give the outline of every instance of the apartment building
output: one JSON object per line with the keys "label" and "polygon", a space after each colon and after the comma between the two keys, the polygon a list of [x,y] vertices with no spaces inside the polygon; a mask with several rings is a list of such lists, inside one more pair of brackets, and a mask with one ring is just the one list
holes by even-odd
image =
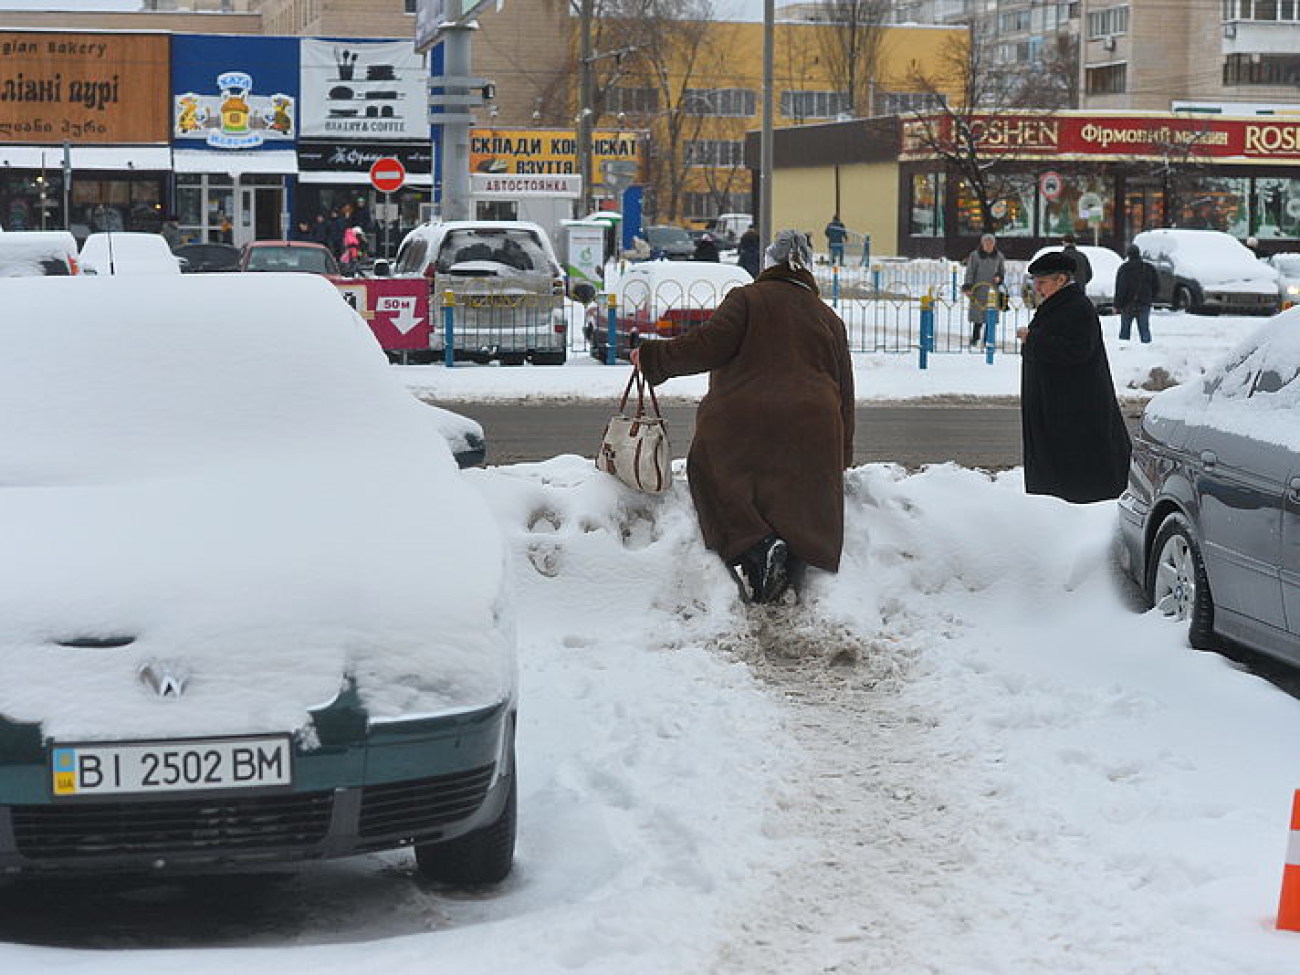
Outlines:
{"label": "apartment building", "polygon": [[1174,6],[1166,0],[1081,0],[1083,93],[1082,107],[1100,110],[1146,110],[1195,109],[1230,114],[1281,113],[1300,110],[1300,0],[1186,0]]}

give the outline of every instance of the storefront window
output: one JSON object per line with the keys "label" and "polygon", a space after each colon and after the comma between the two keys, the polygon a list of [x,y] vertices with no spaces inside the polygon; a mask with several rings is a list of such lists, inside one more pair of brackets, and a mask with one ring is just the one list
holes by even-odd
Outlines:
{"label": "storefront window", "polygon": [[44,174],[35,173],[0,176],[0,228],[11,231],[24,231],[48,229],[62,229],[62,175],[48,172]]}
{"label": "storefront window", "polygon": [[175,193],[177,216],[183,243],[202,242],[232,243],[232,216],[234,212],[234,189],[232,176],[222,174],[177,175]]}
{"label": "storefront window", "polygon": [[[1091,242],[1095,229],[1098,235],[1108,235],[1112,232],[1114,213],[1114,191],[1111,179],[1103,176],[1082,174],[1062,176],[1060,183],[1060,191],[1054,200],[1040,194],[1039,232],[1041,237],[1051,238],[1071,234],[1080,240]],[[1087,213],[1096,213],[1096,205],[1100,204],[1102,215],[1099,222],[1086,216],[1080,203],[1087,204]]]}
{"label": "storefront window", "polygon": [[1222,231],[1244,239],[1249,233],[1248,209],[1249,191],[1249,179],[1242,177],[1197,176],[1181,180],[1178,189],[1178,211],[1175,217],[1177,226],[1194,229],[1208,229]]}
{"label": "storefront window", "polygon": [[152,177],[131,179],[101,179],[85,178],[74,175],[71,184],[71,220],[73,232],[79,237],[91,232],[114,231],[156,232],[160,229],[163,217],[161,179]]}
{"label": "storefront window", "polygon": [[[1012,175],[1001,178],[990,208],[994,234],[1006,237],[1027,237],[1033,234],[1033,202],[1035,191],[1035,179],[1029,175]],[[959,182],[957,205],[958,233],[969,235],[980,235],[984,230],[979,201],[966,180]]]}
{"label": "storefront window", "polygon": [[912,175],[912,192],[909,233],[913,236],[944,236],[943,214],[943,194],[945,175],[941,173],[928,173]]}
{"label": "storefront window", "polygon": [[1259,239],[1300,239],[1300,179],[1286,178],[1260,178],[1255,179],[1254,216],[1255,234]]}

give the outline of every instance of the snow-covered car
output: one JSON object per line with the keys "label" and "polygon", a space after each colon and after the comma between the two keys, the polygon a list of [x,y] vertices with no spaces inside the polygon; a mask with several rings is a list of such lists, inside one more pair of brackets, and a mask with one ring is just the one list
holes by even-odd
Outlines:
{"label": "snow-covered car", "polygon": [[181,260],[174,255],[161,235],[141,232],[97,232],[88,236],[82,245],[80,253],[82,272],[89,275],[177,275],[181,273]]}
{"label": "snow-covered car", "polygon": [[684,228],[672,225],[652,225],[644,228],[644,238],[649,246],[652,257],[683,261],[692,260],[695,255],[695,242]]}
{"label": "snow-covered car", "polygon": [[[1122,262],[1122,258],[1110,248],[1087,245],[1077,245],[1077,250],[1087,259],[1092,270],[1092,277],[1084,290],[1100,314],[1111,314],[1114,310],[1115,280],[1117,272]],[[1035,302],[1032,286],[1027,279],[1023,297],[1031,308]],[[1060,251],[1061,247],[1046,247],[1038,250],[1031,259],[1030,263],[1047,253]]]}
{"label": "snow-covered car", "polygon": [[[452,221],[425,223],[409,232],[400,245],[394,268],[395,276],[423,276],[431,283],[430,305],[441,313],[448,291],[454,298],[453,350],[458,355],[483,364],[497,359],[504,365],[517,365],[527,361],[540,365],[562,365],[567,357],[568,324],[564,306],[567,283],[546,231],[539,224],[523,221]],[[439,357],[446,349],[445,330],[441,326],[430,331],[430,349]]]}
{"label": "snow-covered car", "polygon": [[1271,255],[1266,261],[1278,272],[1280,299],[1284,309],[1300,303],[1300,253],[1286,252]]}
{"label": "snow-covered car", "polygon": [[709,262],[655,260],[628,264],[621,275],[607,283],[607,293],[586,306],[584,321],[584,335],[590,355],[601,361],[606,361],[610,332],[608,294],[615,295],[615,347],[617,357],[627,359],[631,349],[644,341],[676,337],[707,321],[731,288],[753,282],[750,274],[738,265]]}
{"label": "snow-covered car", "polygon": [[1134,446],[1128,486],[1119,503],[1123,564],[1160,612],[1188,624],[1191,644],[1208,648],[1217,634],[1294,663],[1300,662],[1300,426],[1294,420],[1300,409],[1300,309],[1292,309],[1266,324],[1200,380],[1185,383],[1156,395],[1146,407]]}
{"label": "snow-covered car", "polygon": [[78,249],[73,235],[67,231],[18,231],[0,233],[0,277],[68,276],[79,273]]}
{"label": "snow-covered car", "polygon": [[1220,231],[1173,228],[1163,228],[1140,232],[1132,240],[1143,256],[1156,267],[1160,281],[1155,304],[1199,314],[1273,314],[1280,308],[1277,270],[1260,260],[1236,238]]}
{"label": "snow-covered car", "polygon": [[139,870],[155,874],[249,863],[323,859],[410,845],[423,875],[459,885],[496,882],[511,868],[515,829],[515,653],[506,550],[487,504],[460,475],[434,415],[404,388],[366,327],[325,279],[311,274],[89,278],[0,280],[0,472],[5,491],[0,528],[0,871]]}

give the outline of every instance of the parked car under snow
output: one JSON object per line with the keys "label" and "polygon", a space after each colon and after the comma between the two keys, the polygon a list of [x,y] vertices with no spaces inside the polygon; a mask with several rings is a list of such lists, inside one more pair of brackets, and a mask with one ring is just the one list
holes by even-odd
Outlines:
{"label": "parked car under snow", "polygon": [[0,415],[0,538],[0,871],[204,870],[233,864],[322,859],[411,845],[422,874],[467,886],[499,880],[510,871],[515,837],[515,665],[505,548],[484,501],[462,481],[437,416],[402,387],[368,329],[327,280],[314,275],[264,274],[0,280]]}
{"label": "parked car under snow", "polygon": [[1275,314],[1280,308],[1277,271],[1259,259],[1237,239],[1220,231],[1163,228],[1138,233],[1133,239],[1144,257],[1155,266],[1160,281],[1155,304],[1199,314]]}

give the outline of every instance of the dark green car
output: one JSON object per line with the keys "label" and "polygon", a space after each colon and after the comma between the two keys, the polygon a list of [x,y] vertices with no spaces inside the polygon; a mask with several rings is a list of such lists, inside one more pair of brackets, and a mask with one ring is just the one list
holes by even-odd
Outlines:
{"label": "dark green car", "polygon": [[0,476],[5,500],[0,512],[0,870],[167,871],[331,858],[410,845],[420,873],[443,882],[474,886],[500,881],[512,867],[516,817],[514,644],[504,545],[483,499],[464,482],[434,414],[400,385],[372,336],[326,280],[315,276],[265,274],[0,280]]}

